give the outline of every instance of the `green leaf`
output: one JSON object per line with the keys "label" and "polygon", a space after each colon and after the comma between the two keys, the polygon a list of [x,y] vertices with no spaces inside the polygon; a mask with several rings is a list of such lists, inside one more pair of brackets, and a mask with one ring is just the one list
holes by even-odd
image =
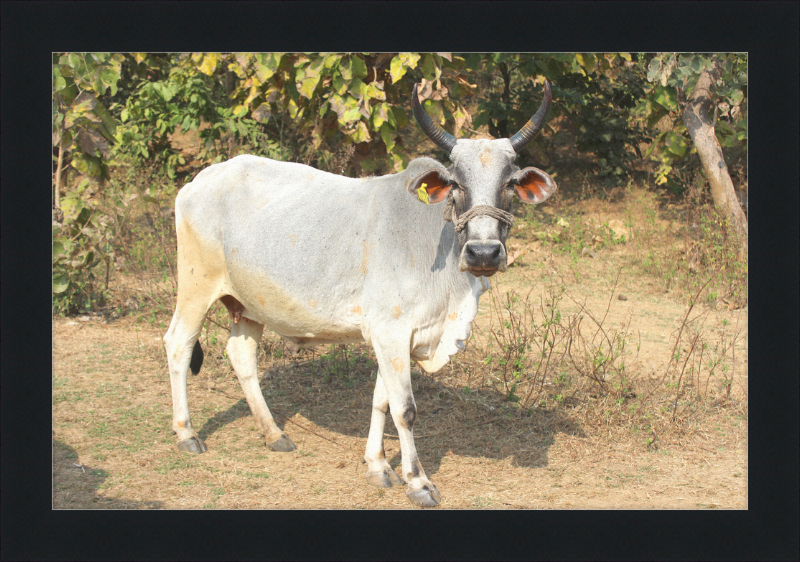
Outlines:
{"label": "green leaf", "polygon": [[308,99],[311,99],[316,88],[322,76],[319,73],[308,75],[309,71],[310,72],[307,68],[306,75],[298,89],[299,93]]}
{"label": "green leaf", "polygon": [[350,66],[352,73],[353,78],[363,78],[367,76],[368,72],[366,65],[363,59],[355,55],[353,55],[351,59],[351,64]]}
{"label": "green leaf", "polygon": [[116,122],[113,117],[103,105],[102,103],[97,103],[94,108],[94,112],[101,120],[103,127],[101,127],[101,132],[106,133],[103,135],[111,140],[116,131]]}
{"label": "green leaf", "polygon": [[657,86],[654,92],[654,100],[660,105],[670,111],[677,111],[679,108],[677,98],[674,89],[661,86]]}
{"label": "green leaf", "polygon": [[290,99],[287,104],[287,111],[289,112],[290,118],[294,119],[297,118],[299,109],[296,103],[293,99]]}
{"label": "green leaf", "polygon": [[54,65],[53,68],[53,83],[54,91],[58,92],[66,87],[66,81],[61,74],[59,67]]}
{"label": "green leaf", "polygon": [[380,134],[383,141],[386,147],[387,152],[391,153],[394,150],[395,144],[393,135],[394,131],[389,123],[383,123],[380,128]]}
{"label": "green leaf", "polygon": [[360,111],[358,107],[355,107],[346,111],[345,111],[343,116],[340,121],[344,123],[349,123],[360,119],[361,115]]}
{"label": "green leaf", "polygon": [[588,53],[579,53],[575,55],[578,62],[586,71],[587,74],[593,72],[596,66],[596,58],[594,54]]}
{"label": "green leaf", "polygon": [[370,141],[370,136],[369,131],[366,125],[363,121],[359,121],[354,131],[349,135],[352,140],[357,143]]}
{"label": "green leaf", "polygon": [[360,114],[357,105],[358,101],[351,97],[342,98],[341,96],[333,95],[329,101],[331,108],[337,114],[340,125],[344,125],[360,118]]}
{"label": "green leaf", "polygon": [[85,206],[82,200],[76,197],[67,197],[61,201],[61,209],[64,214],[64,221],[74,221],[78,216],[80,212]]}
{"label": "green leaf", "polygon": [[410,69],[415,69],[420,58],[420,55],[416,53],[400,53],[393,58],[390,64],[390,75],[393,83],[397,83],[406,73]]}
{"label": "green leaf", "polygon": [[367,85],[362,81],[358,78],[353,78],[350,83],[347,90],[354,98],[360,99],[364,97],[367,89]]}
{"label": "green leaf", "polygon": [[421,68],[425,79],[431,81],[437,80],[441,75],[441,65],[437,63],[437,58],[440,60],[438,56],[427,52],[422,58],[422,63]]}
{"label": "green leaf", "polygon": [[172,90],[169,85],[164,82],[153,82],[153,87],[159,95],[165,102],[169,102],[173,98],[174,94]]}
{"label": "green leaf", "polygon": [[650,82],[654,82],[659,71],[661,67],[662,62],[660,57],[654,57],[650,62],[648,66],[647,79]]}
{"label": "green leaf", "polygon": [[434,122],[440,124],[438,125],[443,125],[445,120],[444,114],[440,103],[432,100],[427,100],[422,104],[425,110]]}
{"label": "green leaf", "polygon": [[342,57],[339,55],[328,53],[320,53],[323,57],[323,64],[326,69],[330,69],[334,67],[338,64]]}
{"label": "green leaf", "polygon": [[101,79],[106,85],[110,87],[114,87],[119,80],[120,76],[119,72],[113,68],[106,67],[102,70],[100,74]]}
{"label": "green leaf", "polygon": [[[255,75],[259,82],[263,83],[270,79],[274,74],[274,70],[268,67],[267,65],[260,62],[258,62],[254,65],[255,69]],[[263,59],[263,55],[259,55],[262,59]]]}
{"label": "green leaf", "polygon": [[333,89],[337,94],[342,95],[347,91],[347,82],[339,71],[336,71],[333,76],[332,83]]}
{"label": "green leaf", "polygon": [[67,290],[69,286],[69,276],[65,273],[60,273],[53,276],[53,293],[61,293]]}
{"label": "green leaf", "polygon": [[679,158],[684,156],[688,147],[686,140],[680,135],[671,131],[665,136],[665,144],[670,152]]}
{"label": "green leaf", "polygon": [[401,107],[395,106],[391,106],[391,114],[393,118],[388,121],[397,129],[401,129],[405,127],[408,123],[408,117],[405,112]]}
{"label": "green leaf", "polygon": [[379,85],[374,83],[366,85],[365,96],[368,99],[386,100],[386,95],[384,91],[377,86]]}
{"label": "green leaf", "polygon": [[375,130],[381,129],[382,126],[387,122],[389,113],[389,108],[388,104],[384,103],[379,103],[372,107],[371,116],[372,114],[372,125]]}
{"label": "green leaf", "polygon": [[202,64],[199,66],[199,70],[203,73],[209,76],[213,75],[214,72],[218,63],[221,59],[220,53],[208,53],[204,55]]}

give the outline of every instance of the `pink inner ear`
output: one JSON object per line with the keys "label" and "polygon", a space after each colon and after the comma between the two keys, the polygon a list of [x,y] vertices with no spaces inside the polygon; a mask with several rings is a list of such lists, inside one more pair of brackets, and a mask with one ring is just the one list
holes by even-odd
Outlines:
{"label": "pink inner ear", "polygon": [[523,172],[516,187],[516,191],[522,200],[527,203],[540,203],[549,197],[555,189],[555,185],[553,181],[541,172],[535,169],[531,168]]}
{"label": "pink inner ear", "polygon": [[427,192],[429,200],[429,204],[435,204],[445,200],[450,191],[450,185],[446,178],[444,178],[436,171],[431,171],[423,175],[415,181],[412,187],[414,192],[425,184],[423,189]]}

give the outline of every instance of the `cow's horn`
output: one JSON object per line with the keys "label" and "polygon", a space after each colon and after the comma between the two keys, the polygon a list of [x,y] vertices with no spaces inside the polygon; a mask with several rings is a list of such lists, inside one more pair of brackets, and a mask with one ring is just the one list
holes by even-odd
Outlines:
{"label": "cow's horn", "polygon": [[546,118],[552,99],[551,89],[549,81],[545,79],[544,90],[544,96],[540,107],[531,119],[514,135],[509,139],[515,152],[519,153],[521,149],[531,141],[539,132]]}
{"label": "cow's horn", "polygon": [[417,84],[413,86],[412,99],[412,108],[414,116],[418,124],[427,137],[431,140],[438,146],[449,154],[452,150],[456,143],[455,137],[448,133],[438,125],[432,121],[431,117],[427,114],[420,104],[417,92]]}

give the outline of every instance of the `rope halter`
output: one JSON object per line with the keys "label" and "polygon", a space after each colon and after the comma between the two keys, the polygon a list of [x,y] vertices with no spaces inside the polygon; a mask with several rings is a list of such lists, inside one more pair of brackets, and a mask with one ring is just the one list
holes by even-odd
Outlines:
{"label": "rope halter", "polygon": [[448,197],[444,214],[443,220],[454,223],[455,229],[459,236],[459,240],[462,245],[464,244],[464,230],[469,220],[482,215],[489,216],[507,225],[509,229],[514,225],[515,218],[512,214],[496,207],[489,205],[476,205],[465,212],[459,217],[456,216],[455,206],[452,192]]}

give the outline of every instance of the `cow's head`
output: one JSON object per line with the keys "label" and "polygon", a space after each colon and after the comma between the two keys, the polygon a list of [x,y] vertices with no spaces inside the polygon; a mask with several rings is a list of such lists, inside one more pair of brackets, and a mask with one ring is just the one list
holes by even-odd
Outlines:
{"label": "cow's head", "polygon": [[488,276],[507,269],[506,238],[514,219],[510,212],[514,192],[526,203],[541,203],[557,190],[556,182],[546,173],[536,168],[530,167],[520,170],[513,162],[517,153],[538,134],[545,120],[552,98],[550,82],[545,80],[544,98],[539,109],[520,131],[508,139],[482,140],[457,139],[435,124],[420,105],[415,84],[412,96],[413,113],[420,127],[433,142],[449,153],[453,165],[445,172],[440,169],[430,170],[416,177],[408,186],[409,191],[425,204],[434,204],[446,201],[445,220],[452,220],[459,235],[460,247],[459,269],[477,276]]}

